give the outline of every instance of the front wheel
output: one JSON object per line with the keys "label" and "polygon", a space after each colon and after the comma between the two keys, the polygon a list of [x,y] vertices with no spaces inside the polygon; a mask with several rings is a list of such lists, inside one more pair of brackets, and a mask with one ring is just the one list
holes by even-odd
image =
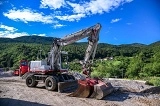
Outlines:
{"label": "front wheel", "polygon": [[45,88],[50,91],[54,91],[57,90],[57,86],[58,88],[56,78],[52,76],[48,77],[47,77],[45,81]]}
{"label": "front wheel", "polygon": [[39,81],[36,81],[34,76],[32,75],[31,75],[27,77],[26,80],[26,85],[29,87],[33,87],[37,86],[38,82]]}

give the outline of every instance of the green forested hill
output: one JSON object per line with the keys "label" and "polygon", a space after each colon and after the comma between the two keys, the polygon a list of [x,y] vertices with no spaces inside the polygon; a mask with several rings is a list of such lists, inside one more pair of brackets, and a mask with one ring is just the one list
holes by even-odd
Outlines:
{"label": "green forested hill", "polygon": [[8,38],[0,38],[0,43],[36,43],[43,44],[41,43],[46,44],[51,44],[52,43],[54,38],[52,37],[48,37],[34,36],[21,36],[23,37],[12,38],[14,39]]}
{"label": "green forested hill", "polygon": [[[132,44],[118,45],[114,45],[102,43],[99,43],[98,46],[95,58],[95,64],[92,68],[96,71],[93,71],[93,76],[110,77],[115,77],[113,76],[122,77],[129,77],[131,78],[138,77],[138,78],[150,76],[155,76],[159,77],[160,75],[160,41],[153,43],[149,45],[138,44],[136,43]],[[42,53],[42,58],[46,58],[49,51],[51,47],[53,39],[52,37],[51,37],[26,36],[28,37],[21,37],[13,39],[4,38],[0,38],[0,68],[5,68],[9,67],[13,68],[17,68],[21,59],[27,59],[28,61],[32,60],[36,60],[39,53],[39,50],[43,50]],[[71,62],[70,69],[80,71],[81,67],[75,62],[72,62],[78,60],[83,60],[85,52],[87,45],[87,43],[75,43],[64,47],[63,50],[65,50],[69,52],[69,61]],[[107,58],[108,59],[109,57],[113,57],[113,60],[101,60],[105,58]]]}

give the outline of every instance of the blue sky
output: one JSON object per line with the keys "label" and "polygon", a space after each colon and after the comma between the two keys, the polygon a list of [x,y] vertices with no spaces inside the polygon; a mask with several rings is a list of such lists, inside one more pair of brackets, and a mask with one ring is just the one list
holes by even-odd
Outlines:
{"label": "blue sky", "polygon": [[15,37],[36,35],[37,36],[46,36],[59,37],[61,38],[71,33],[75,32],[84,28],[89,27],[97,23],[101,23],[102,27],[100,34],[100,38],[99,42],[113,44],[123,44],[138,43],[149,44],[160,40],[160,0],[20,0],[22,1],[16,0],[0,0],[0,37],[15,38]]}

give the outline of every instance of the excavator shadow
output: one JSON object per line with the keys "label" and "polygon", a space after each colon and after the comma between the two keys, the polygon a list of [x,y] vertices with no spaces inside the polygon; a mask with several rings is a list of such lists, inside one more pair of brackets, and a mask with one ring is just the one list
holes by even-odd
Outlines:
{"label": "excavator shadow", "polygon": [[125,100],[130,98],[129,95],[129,93],[116,92],[112,92],[112,93],[103,98],[102,100],[111,101],[125,101]]}
{"label": "excavator shadow", "polygon": [[50,105],[42,104],[40,103],[27,101],[15,99],[7,98],[0,98],[0,105],[3,106],[48,106]]}
{"label": "excavator shadow", "polygon": [[46,89],[45,86],[37,86],[34,88],[42,89]]}

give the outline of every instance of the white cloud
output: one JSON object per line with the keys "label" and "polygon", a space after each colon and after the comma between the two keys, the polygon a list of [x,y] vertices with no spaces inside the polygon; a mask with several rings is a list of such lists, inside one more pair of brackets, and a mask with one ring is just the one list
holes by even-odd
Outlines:
{"label": "white cloud", "polygon": [[0,37],[9,38],[14,38],[24,36],[29,36],[28,33],[24,32],[20,33],[7,31],[0,31]]}
{"label": "white cloud", "polygon": [[4,25],[1,24],[0,27],[0,29],[2,29],[13,32],[17,31],[17,29],[13,27],[11,27]]}
{"label": "white cloud", "polygon": [[42,13],[38,13],[29,9],[16,10],[14,9],[12,10],[10,10],[6,13],[4,13],[2,14],[10,19],[17,21],[22,21],[26,23],[31,22],[40,22],[48,24],[54,23],[53,18],[52,16],[48,15],[46,16]]}
{"label": "white cloud", "polygon": [[10,33],[5,36],[5,37],[10,38],[14,38],[24,36],[29,36],[29,34],[25,32],[21,32],[23,33]]}
{"label": "white cloud", "polygon": [[17,33],[18,29],[16,29],[16,28],[4,25],[1,24],[0,27],[0,29],[4,29],[2,30],[4,31],[0,30],[0,37],[9,38],[13,38],[23,36],[29,36],[29,34],[25,32],[20,32],[22,33],[18,32]]}
{"label": "white cloud", "polygon": [[85,9],[83,5],[82,7],[81,5],[76,3],[72,3],[68,1],[67,0],[67,4],[68,4],[73,8],[73,12],[76,13],[81,13],[79,14],[84,13],[85,13]]}
{"label": "white cloud", "polygon": [[96,14],[101,14],[105,12],[109,12],[109,11],[114,9],[125,3],[128,3],[134,0],[92,0],[89,2],[83,2],[83,4],[72,3],[68,1],[69,2],[65,2],[73,8],[73,12],[76,13],[84,13],[89,15]]}
{"label": "white cloud", "polygon": [[58,9],[65,5],[65,1],[63,0],[41,0],[41,3],[40,8],[45,8],[49,7],[51,9]]}
{"label": "white cloud", "polygon": [[53,19],[57,19],[65,21],[78,21],[82,18],[92,15],[96,14],[100,14],[107,13],[117,8],[125,3],[129,3],[134,0],[92,0],[88,1],[84,0],[80,0],[79,2],[75,3],[76,0],[67,0],[69,1],[61,0],[41,0],[40,8],[47,8],[52,9],[54,10],[52,14],[48,15],[45,15],[44,13],[29,9],[24,9],[18,10],[20,9],[14,9],[10,10],[7,12],[3,13],[3,15],[15,21],[21,21],[26,23],[31,22],[41,22],[46,24],[59,23]]}
{"label": "white cloud", "polygon": [[67,25],[57,24],[56,24],[52,27],[54,27],[54,29],[60,28],[65,26]]}
{"label": "white cloud", "polygon": [[113,19],[112,18],[111,23],[115,23],[121,20],[120,18],[116,18],[118,19]]}
{"label": "white cloud", "polygon": [[32,36],[46,36],[46,34],[32,34]]}
{"label": "white cloud", "polygon": [[60,20],[69,21],[78,21],[82,18],[85,17],[85,14],[75,14],[73,15],[58,16],[54,16]]}
{"label": "white cloud", "polygon": [[62,13],[62,11],[54,11],[54,13],[52,14],[57,15],[61,15]]}
{"label": "white cloud", "polygon": [[70,12],[67,16],[65,12],[65,15],[62,15],[54,16],[60,20],[67,21],[78,21],[82,18],[92,15],[97,14],[101,14],[110,12],[110,11],[115,9],[119,7],[119,6],[125,4],[123,3],[128,3],[132,1],[133,0],[91,0],[88,2],[87,2],[83,0],[84,1],[80,1],[80,3],[73,3],[73,1],[66,1],[66,6],[68,9],[68,6],[71,11],[69,11],[73,13],[71,15]]}
{"label": "white cloud", "polygon": [[[16,32],[19,30],[17,29],[16,28],[4,25],[1,24],[0,27],[0,37],[7,38],[14,38],[24,36],[31,36],[26,32]],[[30,35],[42,36],[46,36],[46,34],[32,34]],[[4,30],[1,30],[2,29]]]}
{"label": "white cloud", "polygon": [[46,36],[46,34],[38,34],[38,36]]}

